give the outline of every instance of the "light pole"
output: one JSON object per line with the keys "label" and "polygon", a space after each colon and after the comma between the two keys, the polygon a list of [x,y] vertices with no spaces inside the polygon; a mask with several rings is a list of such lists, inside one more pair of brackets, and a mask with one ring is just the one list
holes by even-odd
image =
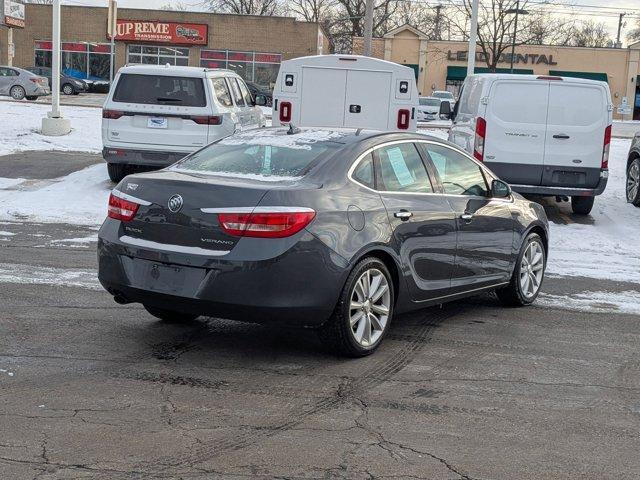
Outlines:
{"label": "light pole", "polygon": [[478,0],[473,0],[472,7],[471,24],[469,38],[468,55],[467,76],[473,75],[475,68],[475,58],[477,37],[478,19],[478,12],[479,4]]}
{"label": "light pole", "polygon": [[374,0],[366,0],[365,8],[364,27],[364,43],[363,54],[366,56],[371,56],[372,52],[373,21]]}
{"label": "light pole", "polygon": [[519,8],[520,6],[520,0],[516,0],[516,9],[508,9],[504,11],[504,14],[515,14],[514,26],[514,30],[512,42],[511,63],[510,69],[510,73],[513,74],[514,72],[514,62],[515,54],[516,40],[518,20],[518,15],[524,15],[528,14],[528,11]]}

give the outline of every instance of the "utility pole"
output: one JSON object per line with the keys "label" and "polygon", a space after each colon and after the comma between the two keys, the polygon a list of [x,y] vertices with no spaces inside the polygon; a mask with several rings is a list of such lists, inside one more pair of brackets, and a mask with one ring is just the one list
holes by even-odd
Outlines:
{"label": "utility pole", "polygon": [[115,38],[117,34],[117,0],[108,0],[108,21],[107,32],[110,39],[110,74],[109,81],[110,87],[113,82],[114,73],[115,69]]}
{"label": "utility pole", "polygon": [[441,32],[441,15],[442,5],[438,4],[440,5],[435,6],[436,13],[434,29],[434,39],[436,40],[440,40],[442,39]]}
{"label": "utility pole", "polygon": [[514,67],[515,49],[516,43],[517,29],[519,9],[519,0],[517,0],[516,4],[516,8],[514,26],[514,31],[512,45],[511,60],[511,64],[510,73],[513,74],[514,72]]}
{"label": "utility pole", "polygon": [[478,19],[478,0],[473,0],[472,6],[471,23],[469,38],[468,55],[467,76],[473,75],[475,68],[475,58],[477,37]]}
{"label": "utility pole", "polygon": [[621,43],[621,35],[623,24],[623,19],[626,14],[627,13],[620,13],[619,16],[619,20],[617,33],[616,48],[621,48],[622,44]]}
{"label": "utility pole", "polygon": [[366,0],[365,12],[364,23],[364,49],[363,54],[366,56],[371,56],[372,52],[373,21],[374,0]]}

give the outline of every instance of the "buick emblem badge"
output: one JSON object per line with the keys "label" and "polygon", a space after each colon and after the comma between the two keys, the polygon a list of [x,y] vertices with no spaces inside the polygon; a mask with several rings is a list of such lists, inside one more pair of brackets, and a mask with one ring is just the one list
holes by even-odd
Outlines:
{"label": "buick emblem badge", "polygon": [[176,213],[182,208],[183,204],[183,199],[180,195],[176,194],[176,195],[171,196],[168,201],[168,207],[171,212]]}

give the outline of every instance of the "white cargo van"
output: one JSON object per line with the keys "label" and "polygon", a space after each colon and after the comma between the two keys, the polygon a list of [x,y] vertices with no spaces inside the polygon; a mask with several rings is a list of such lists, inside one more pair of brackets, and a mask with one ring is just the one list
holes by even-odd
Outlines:
{"label": "white cargo van", "polygon": [[590,213],[596,196],[604,192],[608,177],[608,161],[613,109],[608,85],[603,82],[575,78],[529,75],[483,74],[469,76],[465,81],[453,115],[453,124],[448,138],[483,162],[518,192],[550,196],[571,197],[573,212],[583,214]]}
{"label": "white cargo van", "polygon": [[228,70],[176,66],[134,65],[121,68],[105,101],[102,114],[103,157],[108,164],[109,177],[117,183],[137,165],[148,167],[165,167],[194,151],[239,130],[263,127],[266,122],[264,115],[256,103],[266,104],[266,99],[254,99],[240,76]]}
{"label": "white cargo van", "polygon": [[380,130],[415,131],[417,122],[415,107],[419,104],[414,71],[408,67],[382,60],[356,55],[318,55],[298,58],[282,62],[273,92],[273,108],[272,119],[273,125],[292,124],[300,126],[347,127]]}

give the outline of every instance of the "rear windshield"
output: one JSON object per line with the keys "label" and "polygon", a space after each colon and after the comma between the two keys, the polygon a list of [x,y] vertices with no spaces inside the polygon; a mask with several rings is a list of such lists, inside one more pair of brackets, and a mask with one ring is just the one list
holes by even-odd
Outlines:
{"label": "rear windshield", "polygon": [[420,105],[425,106],[439,106],[441,102],[439,99],[431,98],[420,98],[419,101]]}
{"label": "rear windshield", "polygon": [[172,105],[192,107],[206,107],[206,100],[202,78],[131,74],[121,74],[113,98],[113,102],[166,105]]}
{"label": "rear windshield", "polygon": [[173,169],[187,171],[210,174],[264,180],[276,180],[293,179],[303,176],[308,167],[317,159],[325,153],[339,148],[341,144],[328,141],[312,141],[304,133],[296,135],[263,135],[257,134],[253,136],[235,135],[207,147],[186,158],[174,165]]}

